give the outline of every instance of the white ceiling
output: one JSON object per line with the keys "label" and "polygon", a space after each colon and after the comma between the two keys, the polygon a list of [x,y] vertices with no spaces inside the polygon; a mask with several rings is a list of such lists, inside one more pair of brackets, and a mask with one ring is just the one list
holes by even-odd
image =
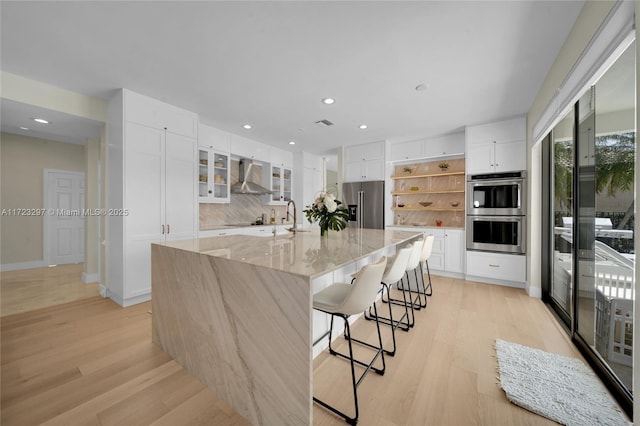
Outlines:
{"label": "white ceiling", "polygon": [[[396,140],[439,135],[461,130],[465,126],[526,113],[583,5],[583,1],[451,1],[257,2],[1,2],[1,63],[2,70],[85,94],[107,99],[121,86],[199,113],[204,123],[279,147],[323,154],[339,146],[388,139]],[[313,123],[324,118],[334,122],[334,127],[322,128]],[[319,100],[327,96],[337,99],[333,106],[324,105]],[[3,130],[7,132],[4,109],[11,106],[3,103]],[[246,132],[240,126],[249,122],[254,128]],[[426,84],[427,90],[415,91],[417,85]],[[362,122],[370,127],[366,130],[357,129]],[[298,142],[292,149],[287,143],[291,140]]]}

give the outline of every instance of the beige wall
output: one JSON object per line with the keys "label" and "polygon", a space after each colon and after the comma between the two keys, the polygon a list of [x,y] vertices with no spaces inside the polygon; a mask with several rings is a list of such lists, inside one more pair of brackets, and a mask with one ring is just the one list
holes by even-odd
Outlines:
{"label": "beige wall", "polygon": [[60,88],[52,85],[13,74],[4,71],[0,71],[0,80],[2,88],[2,98],[31,105],[35,105],[40,107],[73,115],[87,118],[103,122],[107,122],[107,105],[105,100],[85,95]]}
{"label": "beige wall", "polygon": [[[10,134],[2,133],[0,137],[0,205],[1,209],[28,208],[43,208],[44,198],[44,168],[52,169],[85,172],[85,146],[70,144]],[[43,217],[3,216],[0,226],[1,241],[0,246],[0,264],[4,265],[16,263],[39,261],[43,261]]]}

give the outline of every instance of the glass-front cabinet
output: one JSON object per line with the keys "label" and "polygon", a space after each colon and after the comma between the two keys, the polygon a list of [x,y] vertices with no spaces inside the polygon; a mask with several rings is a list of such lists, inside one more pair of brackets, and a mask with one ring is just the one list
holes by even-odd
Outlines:
{"label": "glass-front cabinet", "polygon": [[271,189],[273,192],[271,196],[270,204],[286,204],[291,199],[292,185],[292,172],[290,168],[272,165],[271,168],[271,174],[270,178],[271,182]]}
{"label": "glass-front cabinet", "polygon": [[199,166],[199,202],[204,203],[230,203],[229,188],[229,154],[216,151],[210,148],[200,147],[198,156]]}

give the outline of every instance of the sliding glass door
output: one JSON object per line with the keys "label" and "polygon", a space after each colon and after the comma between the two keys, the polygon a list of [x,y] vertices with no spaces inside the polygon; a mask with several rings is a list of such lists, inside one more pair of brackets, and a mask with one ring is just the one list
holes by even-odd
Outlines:
{"label": "sliding glass door", "polygon": [[546,166],[550,177],[545,184],[549,187],[546,252],[543,266],[548,284],[543,289],[543,297],[554,309],[592,365],[597,368],[624,405],[630,406],[632,399],[632,347],[635,255],[634,249],[636,132],[635,121],[635,41],[623,53],[595,84],[587,89],[573,107],[545,140],[547,157]]}

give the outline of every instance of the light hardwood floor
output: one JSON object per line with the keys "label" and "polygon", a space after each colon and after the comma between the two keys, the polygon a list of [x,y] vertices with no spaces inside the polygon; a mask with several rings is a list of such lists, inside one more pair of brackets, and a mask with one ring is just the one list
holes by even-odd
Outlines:
{"label": "light hardwood floor", "polygon": [[[247,422],[151,343],[150,302],[122,309],[110,300],[95,297],[90,299],[1,318],[2,346],[1,421],[4,426],[45,424],[78,425],[239,425]],[[498,338],[573,357],[581,357],[541,301],[529,297],[522,290],[434,276],[434,293],[426,310],[418,311],[415,328],[408,333],[398,332],[398,355],[387,358],[387,370],[384,376],[369,374],[359,389],[361,425],[489,425],[554,424],[547,420],[509,403],[498,386],[494,342]],[[314,393],[344,409],[350,410],[352,398],[347,362],[322,354],[314,361]],[[314,404],[314,425],[341,425],[346,423]],[[353,330],[354,336],[372,338],[375,329],[373,323],[359,320]]]}
{"label": "light hardwood floor", "polygon": [[0,273],[0,290],[1,294],[0,311],[1,316],[11,315],[16,313],[25,312],[40,308],[47,307],[99,295],[98,283],[82,283],[83,264],[69,264],[56,266],[4,272]]}

